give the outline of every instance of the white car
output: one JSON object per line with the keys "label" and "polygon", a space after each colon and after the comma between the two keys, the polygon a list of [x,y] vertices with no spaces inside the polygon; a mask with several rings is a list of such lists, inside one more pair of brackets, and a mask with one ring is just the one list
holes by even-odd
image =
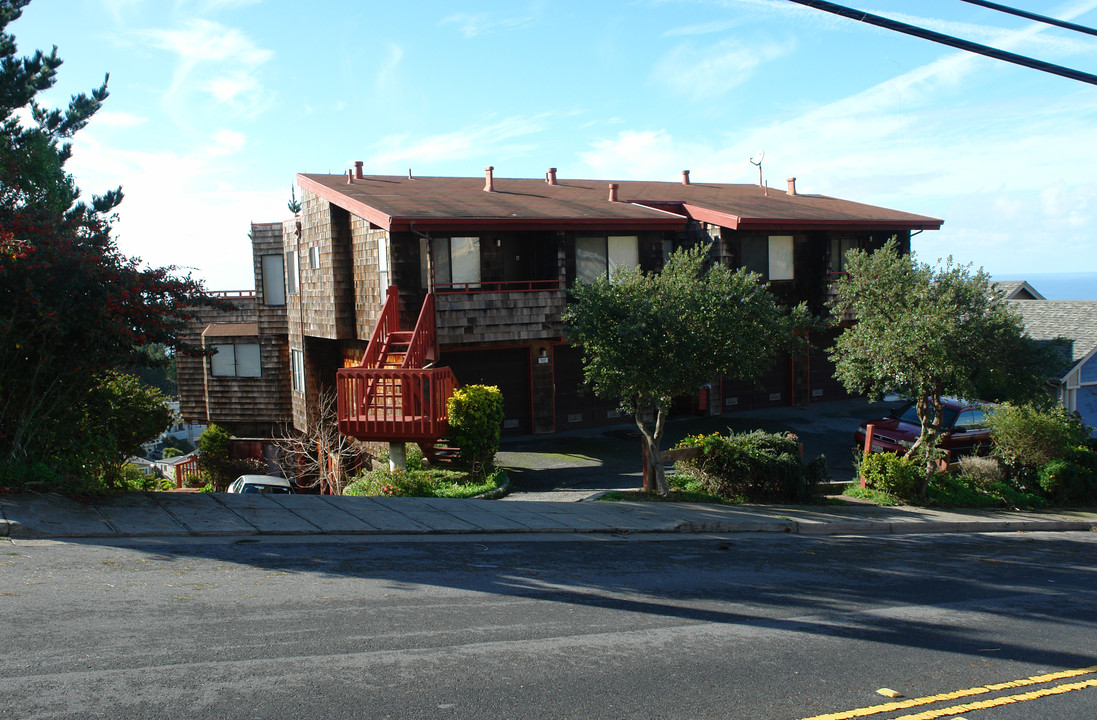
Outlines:
{"label": "white car", "polygon": [[279,494],[294,494],[294,490],[289,480],[280,477],[265,475],[242,475],[229,486],[227,493],[256,493]]}

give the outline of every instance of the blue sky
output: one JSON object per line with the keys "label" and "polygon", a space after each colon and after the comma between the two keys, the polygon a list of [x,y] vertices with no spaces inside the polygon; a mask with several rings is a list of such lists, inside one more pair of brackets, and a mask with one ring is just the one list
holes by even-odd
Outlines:
{"label": "blue sky", "polygon": [[[87,194],[121,185],[126,195],[116,227],[121,249],[151,264],[189,267],[213,289],[252,288],[249,222],[283,220],[296,172],[341,172],[363,159],[368,174],[481,175],[489,163],[498,177],[540,177],[552,166],[564,177],[678,180],[684,168],[695,181],[757,182],[757,170],[748,160],[763,149],[765,180],[779,189],[793,175],[801,192],[825,194],[944,218],[944,229],[916,236],[913,247],[923,261],[951,255],[1000,276],[1097,270],[1097,87],[962,52],[779,0],[640,0],[633,2],[384,2],[372,0],[34,0],[11,30],[24,54],[56,44],[65,63],[45,104],[56,105],[110,77],[111,98],[77,139],[70,168]],[[1097,74],[1097,39],[951,0],[848,0],[859,9]],[[1011,5],[1097,27],[1097,0],[1012,0]]]}

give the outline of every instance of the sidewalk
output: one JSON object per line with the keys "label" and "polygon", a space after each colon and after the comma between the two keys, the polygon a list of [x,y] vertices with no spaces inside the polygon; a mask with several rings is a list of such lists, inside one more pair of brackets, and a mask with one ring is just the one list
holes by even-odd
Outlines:
{"label": "sidewalk", "polygon": [[867,506],[725,506],[701,504],[642,502],[572,502],[464,500],[425,498],[380,498],[304,495],[286,496],[191,493],[134,493],[82,502],[55,495],[0,495],[0,535],[15,539],[38,538],[100,538],[194,536],[351,534],[370,535],[420,534],[603,533],[714,533],[773,532],[818,535],[1090,530],[1097,530],[1097,512],[1070,511],[1043,513],[972,510],[955,511]]}

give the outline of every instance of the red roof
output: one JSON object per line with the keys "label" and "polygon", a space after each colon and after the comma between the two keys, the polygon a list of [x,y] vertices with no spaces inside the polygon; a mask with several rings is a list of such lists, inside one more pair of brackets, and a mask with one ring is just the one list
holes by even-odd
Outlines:
{"label": "red roof", "polygon": [[348,182],[348,175],[298,174],[298,186],[387,230],[437,230],[463,227],[585,229],[681,229],[688,218],[740,230],[805,229],[940,229],[943,220],[820,195],[791,194],[771,188],[767,192],[757,185],[618,181],[618,202],[610,202],[610,181],[559,179],[555,186],[542,179],[493,178],[494,192],[484,191],[485,178],[368,176]]}

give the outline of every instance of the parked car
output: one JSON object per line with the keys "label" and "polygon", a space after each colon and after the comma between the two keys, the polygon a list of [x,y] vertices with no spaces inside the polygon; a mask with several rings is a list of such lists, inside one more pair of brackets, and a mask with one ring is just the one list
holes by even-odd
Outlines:
{"label": "parked car", "polygon": [[[986,426],[985,415],[988,403],[950,398],[942,398],[944,417],[938,447],[948,452],[951,458],[971,454],[986,454],[990,447],[990,429]],[[858,448],[864,448],[867,425],[873,425],[871,451],[906,452],[919,438],[921,427],[914,403],[910,402],[891,411],[888,416],[863,423],[853,435]]]}
{"label": "parked car", "polygon": [[227,493],[254,493],[277,494],[296,494],[289,480],[277,476],[261,475],[241,475],[228,488]]}

